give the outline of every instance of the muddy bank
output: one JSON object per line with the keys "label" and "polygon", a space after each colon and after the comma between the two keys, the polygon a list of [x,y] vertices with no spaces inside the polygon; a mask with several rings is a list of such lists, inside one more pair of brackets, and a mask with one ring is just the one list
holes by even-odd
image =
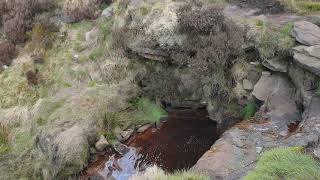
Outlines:
{"label": "muddy bank", "polygon": [[216,123],[209,119],[208,115],[205,109],[198,110],[186,109],[179,109],[170,112],[168,117],[161,122],[158,127],[154,126],[141,133],[137,133],[132,137],[120,148],[122,155],[114,151],[108,151],[97,156],[97,160],[90,165],[83,174],[81,179],[89,179],[93,178],[104,179],[111,177],[118,179],[127,179],[132,175],[142,171],[151,166],[156,165],[168,172],[172,172],[178,170],[191,168],[197,161],[211,146],[218,138],[217,128]]}

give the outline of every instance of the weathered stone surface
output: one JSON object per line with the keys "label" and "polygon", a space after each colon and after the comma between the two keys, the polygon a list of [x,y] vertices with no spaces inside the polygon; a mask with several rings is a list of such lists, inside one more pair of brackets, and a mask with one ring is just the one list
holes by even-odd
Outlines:
{"label": "weathered stone surface", "polygon": [[317,76],[313,74],[299,66],[295,63],[293,63],[289,65],[289,69],[288,74],[295,86],[297,90],[296,95],[296,101],[302,104],[305,108],[309,106],[310,103],[315,89],[316,89],[317,81]]}
{"label": "weathered stone surface", "polygon": [[320,45],[315,45],[317,46],[306,47],[305,50],[309,55],[317,58],[320,58]]}
{"label": "weathered stone surface", "polygon": [[306,69],[319,76],[320,76],[320,59],[309,54],[308,52],[309,52],[314,55],[318,55],[314,51],[315,48],[308,49],[307,47],[303,46],[299,46],[294,48],[294,62]]}
{"label": "weathered stone surface", "polygon": [[291,146],[299,146],[308,147],[312,149],[315,148],[316,151],[318,147],[319,149],[320,126],[320,110],[319,112],[320,104],[320,98],[316,96],[315,95],[312,99],[310,104],[303,114],[303,120],[300,124],[299,127],[299,131],[285,140],[285,143],[290,145]]}
{"label": "weathered stone surface", "polygon": [[111,5],[102,11],[101,16],[107,18],[111,17],[112,15],[113,17],[114,11],[114,4]]}
{"label": "weathered stone surface", "polygon": [[249,80],[245,79],[243,81],[243,88],[246,90],[252,90],[253,89],[253,85]]}
{"label": "weathered stone surface", "polygon": [[269,69],[273,71],[282,72],[287,72],[288,65],[288,61],[282,60],[275,58],[273,59],[269,59],[265,61],[262,62],[263,65]]}
{"label": "weathered stone surface", "polygon": [[192,169],[197,172],[208,176],[214,179],[239,179],[244,176],[248,169],[252,168],[251,166],[257,158],[258,154],[256,150],[255,142],[249,139],[250,133],[238,128],[234,128],[230,130],[223,134],[222,138],[219,139],[212,148],[203,155]]}
{"label": "weathered stone surface", "polygon": [[121,133],[121,137],[122,137],[121,141],[125,141],[129,139],[133,133],[135,131],[133,129],[129,129],[127,130],[126,130]]}
{"label": "weathered stone surface", "polygon": [[102,135],[101,135],[99,139],[96,143],[95,146],[98,151],[103,151],[109,144],[106,138]]}
{"label": "weathered stone surface", "polygon": [[86,42],[92,42],[97,40],[99,31],[98,28],[94,28],[88,32],[85,33],[85,38]]}
{"label": "weathered stone surface", "polygon": [[125,145],[121,143],[117,143],[113,145],[114,150],[120,154],[120,155],[124,155],[130,151],[128,147]]}
{"label": "weathered stone surface", "polygon": [[320,28],[316,25],[310,22],[306,21],[297,21],[299,22],[295,22],[294,25],[293,29],[292,34],[296,39],[299,42],[305,45],[310,46],[316,45],[320,45]]}
{"label": "weathered stone surface", "polygon": [[259,81],[255,86],[254,90],[252,94],[260,100],[266,102],[263,104],[267,107],[268,112],[267,116],[275,126],[279,132],[282,131],[287,132],[287,125],[293,122],[300,120],[299,112],[296,105],[295,100],[295,89],[293,85],[290,81],[288,77],[286,77],[281,74],[273,74],[270,76],[263,75]]}
{"label": "weathered stone surface", "polygon": [[141,133],[145,131],[151,127],[153,125],[149,124],[145,124],[147,125],[144,125],[138,128],[137,131],[139,133]]}

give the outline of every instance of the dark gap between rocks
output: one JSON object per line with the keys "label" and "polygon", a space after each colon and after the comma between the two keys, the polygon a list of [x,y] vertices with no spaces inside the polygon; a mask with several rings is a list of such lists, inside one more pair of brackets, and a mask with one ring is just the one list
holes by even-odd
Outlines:
{"label": "dark gap between rocks", "polygon": [[113,176],[115,179],[122,180],[127,179],[134,174],[142,171],[151,166],[156,165],[167,172],[173,172],[177,170],[188,169],[192,167],[198,160],[213,144],[219,137],[216,123],[209,119],[206,109],[174,109],[169,112],[169,116],[156,127],[151,127],[144,132],[135,134],[124,144],[127,146],[120,146],[124,155],[120,155],[109,149],[108,151],[97,156],[97,160],[89,165],[87,169],[83,173],[80,179],[106,179]]}

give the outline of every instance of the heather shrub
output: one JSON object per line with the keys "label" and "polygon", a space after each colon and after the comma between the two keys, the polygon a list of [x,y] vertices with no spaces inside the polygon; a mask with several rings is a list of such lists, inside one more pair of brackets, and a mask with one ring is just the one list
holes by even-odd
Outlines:
{"label": "heather shrub", "polygon": [[229,20],[224,17],[222,11],[219,7],[212,6],[195,9],[187,5],[178,10],[178,30],[179,32],[187,35],[187,38],[183,44],[182,50],[176,53],[181,57],[175,58],[179,64],[186,64],[202,71],[212,72],[218,68],[224,69],[232,63],[234,56],[240,53],[241,46],[244,41],[244,31]]}
{"label": "heather shrub", "polygon": [[13,42],[24,42],[26,39],[26,31],[30,28],[32,20],[32,1],[30,0],[23,0],[25,1],[17,0],[13,0],[11,1],[7,1],[6,5],[7,11],[7,13],[3,16],[3,20],[4,32],[6,36],[6,38]]}
{"label": "heather shrub", "polygon": [[96,14],[98,9],[101,1],[99,0],[66,0],[63,7],[64,13],[73,20],[78,22],[84,19],[91,19],[96,17],[98,15]]}
{"label": "heather shrub", "polygon": [[212,76],[209,84],[212,93],[210,96],[223,99],[224,100],[228,99],[230,94],[230,89],[232,86],[232,80],[229,74],[229,70],[236,58],[241,52],[241,47],[244,42],[244,38],[245,34],[243,29],[235,24],[224,16],[221,8],[214,6],[202,7],[198,5],[195,6],[190,3],[179,9],[177,14],[178,20],[178,32],[186,35],[187,38],[185,39],[181,48],[173,53],[173,61],[182,66],[187,66],[192,68],[195,70],[195,74],[200,74],[206,76]]}
{"label": "heather shrub", "polygon": [[28,36],[31,41],[30,42],[28,45],[28,48],[35,51],[44,50],[51,47],[55,37],[55,32],[59,31],[58,30],[58,29],[54,23],[50,21],[50,19],[46,17],[39,17],[34,20],[35,22],[33,26],[31,31],[27,33]]}
{"label": "heather shrub", "polygon": [[0,9],[3,15],[2,19],[2,23],[4,28],[4,32],[7,39],[13,42],[18,43],[23,42],[27,39],[26,32],[31,29],[32,26],[33,16],[37,13],[48,10],[54,7],[56,1],[52,0],[11,0],[3,2],[5,1],[0,2]]}
{"label": "heather shrub", "polygon": [[7,65],[7,66],[11,64],[12,60],[14,57],[16,53],[16,51],[15,47],[12,43],[8,42],[3,42],[5,43],[0,43],[0,67],[4,66],[2,65]]}
{"label": "heather shrub", "polygon": [[32,5],[34,7],[32,7],[35,13],[36,12],[47,11],[54,8],[56,4],[56,0],[33,0]]}

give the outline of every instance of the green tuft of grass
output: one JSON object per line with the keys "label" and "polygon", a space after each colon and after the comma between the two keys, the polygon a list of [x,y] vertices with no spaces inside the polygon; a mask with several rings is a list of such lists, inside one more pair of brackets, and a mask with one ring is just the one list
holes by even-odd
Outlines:
{"label": "green tuft of grass", "polygon": [[255,100],[252,100],[248,102],[243,110],[243,115],[245,119],[246,119],[250,118],[254,116],[257,110],[257,109],[256,105]]}
{"label": "green tuft of grass", "polygon": [[228,3],[227,0],[206,0],[209,2],[207,3],[214,4],[224,4]]}
{"label": "green tuft of grass", "polygon": [[161,119],[162,118],[167,117],[167,112],[160,107],[156,104],[150,100],[146,98],[140,98],[136,103],[135,105],[137,109],[136,115],[135,115],[137,120],[138,118],[139,120],[151,123],[155,123],[160,121]]}
{"label": "green tuft of grass", "polygon": [[90,56],[89,54],[89,59],[93,61],[95,61],[99,59],[101,56],[102,58],[103,52],[104,51],[100,48],[96,48],[98,49],[94,49],[93,52],[91,52]]}
{"label": "green tuft of grass", "polygon": [[9,141],[9,130],[4,125],[0,124],[0,156],[4,154],[10,150]]}
{"label": "green tuft of grass", "polygon": [[104,40],[108,39],[109,36],[110,38],[111,34],[111,28],[113,24],[113,19],[105,19],[101,20],[98,24],[98,26],[102,34]]}
{"label": "green tuft of grass", "polygon": [[301,180],[305,179],[312,180],[320,179],[320,168],[319,164],[312,156],[304,154],[302,147],[292,147],[290,148],[278,148],[270,150],[262,154],[262,155],[258,161],[256,168],[247,175],[244,179],[247,180],[255,180],[260,179],[258,180],[291,179]]}
{"label": "green tuft of grass", "polygon": [[320,11],[320,2],[317,0],[281,0],[281,3],[284,4],[287,9],[293,12],[300,14],[309,14],[313,13],[318,12]]}
{"label": "green tuft of grass", "polygon": [[149,168],[147,168],[145,172],[141,174],[138,174],[132,177],[132,180],[145,180],[149,179],[156,180],[207,180],[211,179],[207,176],[198,174],[191,171],[181,170],[173,173],[167,174],[161,169],[155,166]]}
{"label": "green tuft of grass", "polygon": [[290,37],[290,33],[293,27],[293,23],[288,23],[280,29],[270,29],[266,27],[266,25],[263,26],[260,39],[257,43],[257,48],[262,59],[263,60],[265,60],[273,58],[277,56],[281,57],[285,57],[289,55],[290,53],[291,48],[295,45],[295,41]]}

